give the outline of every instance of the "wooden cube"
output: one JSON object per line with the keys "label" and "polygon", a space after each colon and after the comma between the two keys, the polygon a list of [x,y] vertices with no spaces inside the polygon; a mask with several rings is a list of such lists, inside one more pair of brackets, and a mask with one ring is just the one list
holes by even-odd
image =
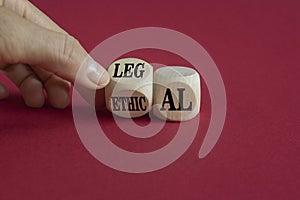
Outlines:
{"label": "wooden cube", "polygon": [[164,67],[159,69],[154,72],[153,107],[153,114],[159,118],[164,120],[171,121],[183,121],[191,119],[199,113],[200,109],[201,90],[200,85],[200,77],[197,71],[191,68],[174,66],[174,67],[168,66],[170,67]]}
{"label": "wooden cube", "polygon": [[111,79],[109,84],[105,89],[106,102],[106,106],[108,110],[121,117],[129,118],[133,118],[142,116],[149,112],[151,108],[153,95],[153,67],[148,63],[140,59],[134,58],[125,58],[116,61],[111,64],[108,69],[109,74]]}

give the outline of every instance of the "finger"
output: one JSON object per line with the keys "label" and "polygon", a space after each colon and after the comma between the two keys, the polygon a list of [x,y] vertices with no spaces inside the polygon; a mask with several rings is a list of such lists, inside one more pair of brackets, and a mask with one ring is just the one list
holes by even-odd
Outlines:
{"label": "finger", "polygon": [[0,100],[2,100],[8,97],[9,95],[9,93],[7,89],[4,84],[0,82]]}
{"label": "finger", "polygon": [[49,101],[52,106],[59,109],[63,109],[65,108],[69,105],[70,101],[70,83],[54,75],[50,77],[44,85],[47,92],[48,98]]}
{"label": "finger", "polygon": [[51,105],[55,108],[61,109],[65,108],[69,105],[70,99],[70,83],[57,76],[42,69],[34,67],[32,67],[33,71],[36,73],[40,80],[44,83],[44,87],[47,93],[48,99]]}
{"label": "finger", "polygon": [[69,81],[74,82],[79,68],[81,68],[81,74],[77,80],[79,84],[92,89],[99,89],[105,87],[109,81],[109,76],[105,69],[93,60],[86,52],[77,40],[67,34],[55,32],[41,27],[29,21],[24,19],[11,11],[0,7],[0,40],[2,35],[11,37],[1,38],[5,41],[0,44],[0,54],[2,57],[1,63],[24,63],[36,66],[42,67],[48,71],[53,73]]}
{"label": "finger", "polygon": [[19,87],[20,91],[27,106],[35,108],[39,108],[43,106],[45,101],[45,99],[43,91],[43,85],[41,82],[29,66],[21,64],[17,64],[15,65],[11,65],[5,68],[3,72],[8,78],[14,82],[17,87]]}
{"label": "finger", "polygon": [[26,105],[33,108],[40,108],[44,105],[45,99],[43,92],[43,86],[41,82],[33,75],[28,77],[22,82],[22,83],[20,86],[20,90],[21,92]]}

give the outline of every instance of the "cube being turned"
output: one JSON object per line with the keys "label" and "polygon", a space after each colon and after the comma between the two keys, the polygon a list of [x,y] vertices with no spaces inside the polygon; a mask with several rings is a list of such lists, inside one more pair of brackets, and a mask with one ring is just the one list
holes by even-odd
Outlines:
{"label": "cube being turned", "polygon": [[159,69],[154,72],[153,109],[153,114],[159,118],[164,120],[171,121],[183,121],[191,119],[195,117],[199,113],[200,109],[201,90],[200,83],[200,77],[197,71],[191,68],[185,67],[179,67],[175,66],[173,67],[164,67]]}
{"label": "cube being turned", "polygon": [[153,67],[148,63],[140,59],[134,58],[125,58],[116,61],[111,64],[108,69],[109,74],[111,79],[109,84],[105,89],[106,105],[107,109],[111,111],[112,113],[121,117],[132,118],[139,117],[144,115],[150,111],[152,103],[153,87]]}

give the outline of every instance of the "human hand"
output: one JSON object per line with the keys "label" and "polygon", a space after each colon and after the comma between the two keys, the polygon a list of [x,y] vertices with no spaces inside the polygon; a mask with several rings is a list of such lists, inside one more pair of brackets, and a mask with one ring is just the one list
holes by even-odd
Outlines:
{"label": "human hand", "polygon": [[[69,103],[70,96],[69,92],[70,88],[70,82],[74,82],[78,71],[80,67],[84,67],[85,75],[79,77],[78,81],[83,87],[93,89],[100,89],[106,86],[109,81],[109,77],[105,69],[103,68],[91,58],[77,40],[64,31],[49,18],[27,0],[0,0],[0,70],[19,87],[20,91],[27,106],[35,108],[43,107],[45,101],[44,90],[45,89],[50,104],[56,108],[65,108]],[[9,94],[4,84],[0,83],[0,100],[6,98]]]}

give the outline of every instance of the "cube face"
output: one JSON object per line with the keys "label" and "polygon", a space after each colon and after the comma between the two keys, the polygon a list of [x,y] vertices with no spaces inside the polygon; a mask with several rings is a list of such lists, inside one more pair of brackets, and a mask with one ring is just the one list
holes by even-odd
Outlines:
{"label": "cube face", "polygon": [[200,88],[200,78],[198,73],[194,70],[190,68],[182,67],[166,67],[155,71],[154,76],[154,86],[153,109],[153,114],[159,118],[164,120],[173,121],[183,121],[191,119],[199,113],[200,109],[200,97],[201,93]]}
{"label": "cube face", "polygon": [[125,91],[120,91],[116,93],[118,94],[113,94],[110,98],[110,99],[107,103],[107,108],[113,113],[121,117],[128,118],[133,118],[142,116],[149,112],[151,108],[151,104],[150,101],[144,93],[142,93],[136,90],[132,90],[132,91],[127,90]]}
{"label": "cube face", "polygon": [[155,93],[153,101],[153,114],[157,117],[163,120],[172,121],[183,121],[191,119],[198,114],[200,108],[199,99],[197,99],[195,92],[190,86],[184,83],[180,83],[176,83],[170,84],[164,86],[158,84],[154,84],[154,89]]}
{"label": "cube face", "polygon": [[153,67],[148,63],[140,59],[134,58],[124,58],[126,59],[121,59],[114,62],[109,66],[108,71],[110,75],[111,80],[109,84],[105,89],[106,102],[106,106],[108,110],[121,117],[131,118],[138,117],[142,116],[146,114],[150,111],[152,103],[153,89]]}
{"label": "cube face", "polygon": [[124,58],[116,61],[111,64],[108,69],[109,75],[110,73],[111,80],[122,83],[123,84],[127,84],[139,82],[144,82],[148,78],[152,78],[153,76],[153,68],[150,64],[143,60],[136,58]]}

